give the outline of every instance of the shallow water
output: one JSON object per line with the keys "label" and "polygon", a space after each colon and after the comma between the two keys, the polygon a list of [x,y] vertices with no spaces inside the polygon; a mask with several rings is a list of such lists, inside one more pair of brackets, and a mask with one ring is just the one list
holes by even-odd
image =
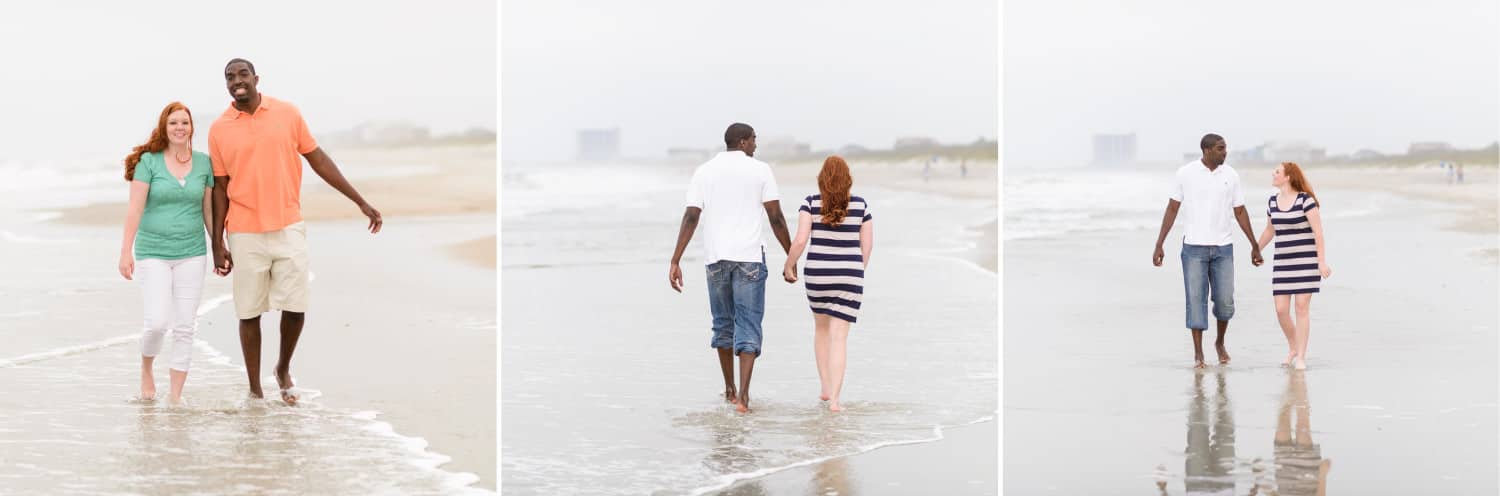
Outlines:
{"label": "shallow water", "polygon": [[[540,184],[588,182],[590,173],[581,168],[571,180],[525,181],[525,168],[506,168],[513,189],[531,188],[524,196],[503,188],[503,398],[502,485],[507,494],[699,494],[719,491],[740,480],[888,445],[936,440],[940,429],[992,418],[999,402],[996,396],[997,280],[994,274],[952,256],[971,246],[977,237],[965,229],[994,219],[994,202],[949,199],[870,188],[858,192],[870,200],[876,220],[876,242],[861,320],[852,328],[842,414],[832,414],[817,400],[818,380],[811,347],[812,323],[802,288],[774,278],[768,281],[763,355],[756,363],[749,416],[737,414],[723,400],[716,356],[708,345],[711,334],[699,245],[693,242],[684,261],[685,294],[672,293],[664,276],[682,211],[682,192],[692,167],[680,170],[648,169],[628,175],[638,182],[658,181],[624,193],[606,188],[580,188],[594,196],[610,190],[620,196],[573,201],[566,190],[553,195]],[[793,220],[796,202],[816,188],[806,180],[779,176],[784,208]],[[785,260],[772,240],[767,262],[775,271]],[[553,203],[527,206],[525,199],[550,198]]]}

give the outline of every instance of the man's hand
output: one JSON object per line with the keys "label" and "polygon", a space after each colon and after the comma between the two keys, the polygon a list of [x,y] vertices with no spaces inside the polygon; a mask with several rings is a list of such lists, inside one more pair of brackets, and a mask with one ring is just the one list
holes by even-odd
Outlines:
{"label": "man's hand", "polygon": [[1252,249],[1252,265],[1258,267],[1264,263],[1261,253],[1259,249]]}
{"label": "man's hand", "polygon": [[1162,245],[1158,244],[1155,248],[1152,261],[1153,265],[1159,267],[1163,265],[1164,259],[1164,251]]}
{"label": "man's hand", "polygon": [[682,293],[683,281],[681,270],[678,263],[672,263],[669,272],[669,282],[673,290]]}
{"label": "man's hand", "polygon": [[381,230],[383,223],[381,215],[375,208],[367,203],[359,205],[362,213],[369,219],[369,224],[368,229],[372,234],[377,233]]}
{"label": "man's hand", "polygon": [[222,277],[227,276],[232,270],[233,263],[232,258],[228,250],[220,246],[216,246],[213,250],[214,264],[214,273]]}

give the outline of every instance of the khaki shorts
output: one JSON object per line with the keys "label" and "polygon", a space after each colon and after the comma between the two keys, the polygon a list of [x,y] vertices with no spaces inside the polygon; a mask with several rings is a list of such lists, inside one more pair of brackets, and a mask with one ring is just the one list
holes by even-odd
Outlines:
{"label": "khaki shorts", "polygon": [[300,313],[307,311],[309,275],[305,223],[299,222],[280,230],[262,233],[229,233],[228,246],[233,263],[233,298],[237,316],[240,320],[254,318],[273,309]]}

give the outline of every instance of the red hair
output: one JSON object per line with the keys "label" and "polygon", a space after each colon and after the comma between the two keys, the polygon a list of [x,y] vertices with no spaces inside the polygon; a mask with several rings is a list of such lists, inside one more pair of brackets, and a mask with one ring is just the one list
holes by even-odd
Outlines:
{"label": "red hair", "polygon": [[843,158],[836,155],[827,157],[818,178],[818,185],[821,198],[821,215],[823,223],[831,226],[841,224],[848,211],[852,181],[849,166]]}
{"label": "red hair", "polygon": [[158,153],[164,151],[168,145],[167,131],[166,130],[168,118],[172,113],[179,109],[188,113],[190,125],[189,140],[190,143],[196,126],[191,126],[192,120],[192,115],[189,109],[183,104],[179,102],[171,102],[160,113],[157,126],[152,132],[148,141],[133,148],[132,152],[124,159],[126,181],[131,181],[136,167],[144,153]]}
{"label": "red hair", "polygon": [[1283,162],[1284,175],[1287,177],[1292,188],[1296,191],[1308,194],[1311,199],[1318,203],[1318,200],[1304,174],[1301,168],[1298,164],[1291,162]]}

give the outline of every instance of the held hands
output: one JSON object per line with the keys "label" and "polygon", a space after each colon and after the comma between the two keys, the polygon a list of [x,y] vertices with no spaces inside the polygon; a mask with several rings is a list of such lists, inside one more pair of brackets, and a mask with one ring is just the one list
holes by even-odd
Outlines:
{"label": "held hands", "polygon": [[1262,265],[1264,261],[1260,251],[1258,248],[1252,249],[1252,265],[1258,267]]}
{"label": "held hands", "polygon": [[233,265],[232,258],[228,250],[219,245],[213,248],[214,268],[213,272],[220,277],[226,277],[232,270]]}
{"label": "held hands", "polygon": [[783,275],[784,280],[788,283],[794,283],[798,280],[797,273],[797,269],[795,263],[789,263],[784,266]]}

